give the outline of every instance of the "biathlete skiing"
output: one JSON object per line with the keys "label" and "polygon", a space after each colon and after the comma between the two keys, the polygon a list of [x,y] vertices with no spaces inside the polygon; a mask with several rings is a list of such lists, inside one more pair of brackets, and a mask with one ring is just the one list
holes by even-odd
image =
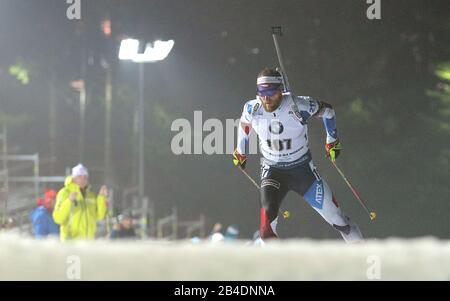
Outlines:
{"label": "biathlete skiing", "polygon": [[311,152],[308,146],[308,121],[311,117],[322,118],[326,132],[326,142],[325,147],[327,155],[333,163],[340,154],[342,148],[337,135],[335,111],[331,105],[325,102],[316,100],[308,96],[297,96],[283,92],[283,78],[281,73],[276,70],[266,68],[257,75],[257,94],[256,98],[245,103],[238,130],[237,147],[233,155],[233,163],[240,168],[245,169],[249,150],[249,135],[253,129],[259,137],[259,146],[262,154],[261,165],[260,199],[261,203],[260,214],[260,238],[264,241],[271,238],[277,238],[277,225],[279,209],[283,199],[290,190],[294,191],[304,198],[326,221],[340,233],[345,241],[349,243],[362,241],[363,237],[358,226],[346,216],[342,211],[325,179],[321,177],[313,163]]}

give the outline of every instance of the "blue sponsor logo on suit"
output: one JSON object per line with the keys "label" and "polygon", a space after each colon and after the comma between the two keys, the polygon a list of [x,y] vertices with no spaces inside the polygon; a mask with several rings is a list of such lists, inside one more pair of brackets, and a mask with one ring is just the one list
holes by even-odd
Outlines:
{"label": "blue sponsor logo on suit", "polygon": [[321,180],[316,180],[311,186],[305,194],[304,197],[309,204],[313,207],[315,208],[322,209],[323,205],[324,196],[324,192],[323,181]]}

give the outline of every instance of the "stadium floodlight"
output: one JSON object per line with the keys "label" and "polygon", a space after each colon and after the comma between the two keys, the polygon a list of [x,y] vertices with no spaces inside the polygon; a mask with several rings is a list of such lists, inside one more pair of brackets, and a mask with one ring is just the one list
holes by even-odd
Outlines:
{"label": "stadium floodlight", "polygon": [[168,56],[174,45],[174,41],[170,40],[166,41],[157,40],[153,43],[153,47],[149,42],[146,46],[145,50],[143,54],[137,54],[133,60],[135,62],[151,62],[162,61]]}
{"label": "stadium floodlight", "polygon": [[119,60],[130,60],[136,63],[142,63],[162,61],[168,56],[174,45],[174,41],[172,40],[165,41],[157,40],[152,43],[147,43],[144,53],[138,53],[139,47],[139,41],[134,39],[126,39],[121,42],[119,53]]}
{"label": "stadium floodlight", "polygon": [[144,203],[144,176],[145,178],[144,169],[145,164],[144,155],[144,75],[144,63],[152,63],[164,60],[170,53],[174,45],[174,41],[172,40],[165,41],[157,40],[152,43],[147,43],[143,53],[139,53],[139,40],[133,39],[123,39],[121,43],[119,51],[119,59],[133,62],[139,64],[139,101],[136,108],[138,115],[138,132],[139,142],[138,151],[139,149],[138,158],[139,163],[138,170],[138,189],[139,199]]}
{"label": "stadium floodlight", "polygon": [[122,60],[133,60],[133,58],[137,55],[139,46],[139,41],[135,39],[126,39],[121,41],[119,53],[119,59]]}

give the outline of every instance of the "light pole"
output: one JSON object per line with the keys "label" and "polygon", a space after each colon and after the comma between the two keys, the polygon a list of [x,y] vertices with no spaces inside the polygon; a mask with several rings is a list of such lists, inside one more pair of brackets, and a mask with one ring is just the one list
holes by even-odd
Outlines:
{"label": "light pole", "polygon": [[140,201],[142,202],[144,198],[144,140],[144,72],[144,63],[152,63],[164,60],[168,56],[174,45],[174,40],[162,41],[158,40],[147,44],[144,53],[138,53],[139,45],[139,41],[135,39],[126,39],[121,41],[119,53],[119,59],[124,60],[131,61],[139,64],[139,92],[138,115],[139,148],[139,153],[138,191]]}

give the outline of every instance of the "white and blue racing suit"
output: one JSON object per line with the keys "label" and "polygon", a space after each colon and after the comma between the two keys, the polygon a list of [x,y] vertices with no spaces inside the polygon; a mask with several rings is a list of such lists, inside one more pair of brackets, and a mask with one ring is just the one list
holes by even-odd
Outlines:
{"label": "white and blue racing suit", "polygon": [[238,132],[237,152],[243,155],[248,154],[250,133],[253,129],[258,134],[260,150],[263,156],[261,160],[261,186],[260,232],[261,238],[268,238],[277,237],[276,229],[279,209],[282,201],[288,191],[293,190],[303,197],[329,224],[339,231],[346,242],[354,242],[363,240],[359,227],[343,214],[327,183],[319,174],[313,163],[311,154],[308,145],[308,119],[313,116],[322,118],[326,131],[326,142],[331,143],[337,140],[336,122],[334,109],[329,104],[317,101],[310,97],[304,96],[292,96],[288,94],[283,94],[283,98],[279,107],[273,112],[266,112],[258,98],[247,102],[244,107]]}

